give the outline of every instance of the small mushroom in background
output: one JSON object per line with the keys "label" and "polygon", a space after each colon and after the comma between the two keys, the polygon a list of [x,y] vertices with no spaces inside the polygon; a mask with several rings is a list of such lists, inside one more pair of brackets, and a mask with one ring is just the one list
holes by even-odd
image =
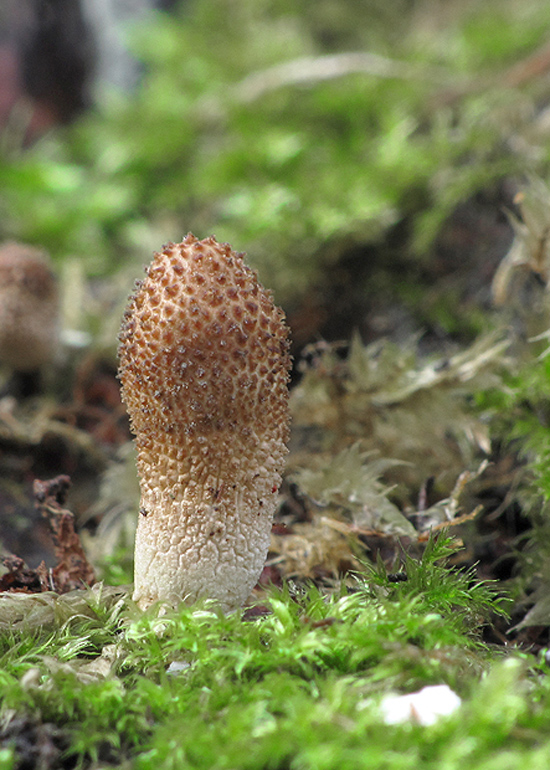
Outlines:
{"label": "small mushroom in background", "polygon": [[59,344],[59,296],[57,280],[47,255],[40,250],[30,246],[9,241],[0,247],[0,362],[11,369],[24,395],[26,390],[35,390],[39,370],[54,360]]}
{"label": "small mushroom in background", "polygon": [[169,244],[156,254],[146,276],[130,300],[121,328],[119,351],[122,394],[129,413],[137,447],[141,497],[135,548],[135,600],[143,610],[158,600],[174,604],[206,597],[217,601],[226,612],[244,604],[264,566],[285,456],[289,429],[288,384],[290,363],[288,333],[283,312],[273,304],[271,294],[259,284],[255,272],[245,265],[241,256],[211,237],[201,241],[190,234],[179,244]]}

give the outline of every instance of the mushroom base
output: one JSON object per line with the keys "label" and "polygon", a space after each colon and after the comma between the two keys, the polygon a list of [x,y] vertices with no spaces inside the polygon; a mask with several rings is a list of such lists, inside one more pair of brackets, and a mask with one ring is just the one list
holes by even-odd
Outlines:
{"label": "mushroom base", "polygon": [[268,551],[275,500],[272,505],[266,504],[261,514],[244,516],[242,506],[238,513],[236,507],[205,505],[196,507],[187,503],[171,504],[151,509],[143,499],[135,544],[135,588],[133,598],[142,610],[158,601],[176,605],[182,601],[192,603],[204,597],[214,600],[227,612],[242,606],[250,594],[262,571]]}

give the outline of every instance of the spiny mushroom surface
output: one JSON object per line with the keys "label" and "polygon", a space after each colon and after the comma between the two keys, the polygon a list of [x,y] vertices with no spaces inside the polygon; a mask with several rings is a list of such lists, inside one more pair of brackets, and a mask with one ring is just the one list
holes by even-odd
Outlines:
{"label": "spiny mushroom surface", "polygon": [[202,597],[214,599],[227,611],[243,605],[262,571],[269,545],[271,526],[284,462],[289,426],[287,382],[289,374],[288,331],[282,311],[273,304],[271,294],[259,284],[256,274],[244,264],[242,256],[211,237],[200,241],[189,233],[180,245],[171,243],[155,254],[144,281],[138,285],[125,314],[119,338],[120,380],[137,446],[141,496],[135,551],[135,600],[142,609],[159,600],[175,604],[182,600],[192,602]]}
{"label": "spiny mushroom surface", "polygon": [[58,325],[59,303],[57,281],[46,255],[37,248],[9,241],[0,247],[0,359],[16,372],[31,372],[50,362],[54,358],[59,342],[59,329]]}

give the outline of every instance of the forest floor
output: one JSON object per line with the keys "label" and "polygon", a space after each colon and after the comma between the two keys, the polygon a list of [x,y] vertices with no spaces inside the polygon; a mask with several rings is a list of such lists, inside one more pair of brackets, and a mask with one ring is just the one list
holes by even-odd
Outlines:
{"label": "forest floor", "polygon": [[[335,768],[457,770],[547,769],[550,765],[550,395],[550,247],[548,88],[548,3],[358,3],[325,0],[313,16],[305,4],[218,1],[183,5],[170,16],[158,14],[134,34],[144,79],[132,94],[108,94],[76,122],[29,141],[27,112],[14,110],[0,138],[1,237],[47,249],[59,279],[63,313],[60,355],[42,371],[23,375],[1,368],[0,397],[0,770],[223,768],[229,770],[331,770]],[[133,443],[117,377],[117,334],[126,300],[152,250],[189,229],[241,247],[285,311],[292,334],[291,439],[265,569],[243,609],[226,615],[210,602],[140,611],[132,599],[133,545],[139,502]]]}

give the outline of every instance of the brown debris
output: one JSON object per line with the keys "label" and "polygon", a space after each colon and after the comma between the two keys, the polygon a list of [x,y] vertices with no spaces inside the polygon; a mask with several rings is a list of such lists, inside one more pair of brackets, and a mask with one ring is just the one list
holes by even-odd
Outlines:
{"label": "brown debris", "polygon": [[107,359],[93,352],[84,357],[75,370],[71,402],[67,404],[60,404],[55,412],[55,419],[87,434],[96,444],[116,446],[128,441],[130,434],[126,410],[121,400],[116,366]]}
{"label": "brown debris", "polygon": [[17,757],[16,768],[39,768],[46,770],[63,766],[60,762],[62,751],[66,748],[61,729],[52,723],[40,723],[36,716],[23,716],[13,713],[9,713],[0,726],[0,747],[13,750]]}
{"label": "brown debris", "polygon": [[36,569],[28,568],[22,558],[10,554],[2,562],[7,571],[0,579],[0,592],[19,593],[40,593],[48,590],[59,594],[94,585],[95,581],[94,571],[86,556],[74,527],[74,515],[63,507],[70,482],[69,476],[61,475],[47,481],[34,480],[34,493],[37,509],[48,522],[53,540],[57,565],[50,570],[43,561]]}
{"label": "brown debris", "polygon": [[55,547],[56,566],[47,571],[47,577],[42,573],[42,590],[52,590],[58,593],[65,593],[74,589],[93,585],[95,581],[94,569],[88,561],[79,537],[74,528],[74,515],[63,507],[70,482],[69,476],[61,475],[48,481],[34,480],[34,493],[37,507],[49,523]]}
{"label": "brown debris", "polygon": [[3,559],[3,564],[9,571],[0,578],[0,592],[15,592],[34,593],[42,591],[42,586],[38,570],[33,570],[26,567],[24,560],[14,555],[10,555]]}

